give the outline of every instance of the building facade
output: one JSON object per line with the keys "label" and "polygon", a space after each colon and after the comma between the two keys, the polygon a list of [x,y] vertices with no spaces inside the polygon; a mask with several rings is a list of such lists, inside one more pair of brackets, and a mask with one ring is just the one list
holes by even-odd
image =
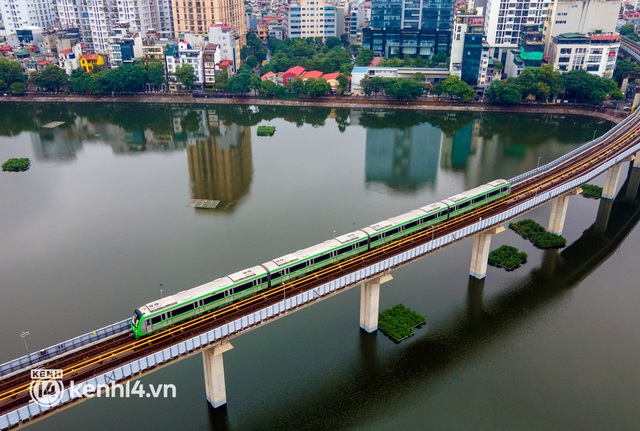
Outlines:
{"label": "building facade", "polygon": [[322,0],[297,0],[284,5],[282,11],[284,36],[289,38],[308,37],[321,37],[325,39],[328,37],[336,37],[337,33],[336,20],[336,6]]}

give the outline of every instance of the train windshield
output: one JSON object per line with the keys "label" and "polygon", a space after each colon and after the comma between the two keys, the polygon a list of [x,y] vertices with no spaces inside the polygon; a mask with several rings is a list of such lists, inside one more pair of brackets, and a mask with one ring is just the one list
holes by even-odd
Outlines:
{"label": "train windshield", "polygon": [[132,325],[137,328],[139,320],[142,316],[142,313],[137,309],[136,309],[133,315],[132,320]]}

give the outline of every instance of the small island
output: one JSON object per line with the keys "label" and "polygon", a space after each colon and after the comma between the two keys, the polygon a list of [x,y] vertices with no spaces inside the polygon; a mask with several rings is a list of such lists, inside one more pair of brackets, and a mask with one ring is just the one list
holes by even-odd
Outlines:
{"label": "small island", "polygon": [[531,241],[536,247],[543,248],[555,248],[564,247],[566,244],[566,239],[560,235],[554,234],[549,232],[536,222],[530,219],[525,219],[525,220],[510,223],[509,227],[525,238]]}
{"label": "small island", "polygon": [[603,188],[596,185],[589,184],[585,184],[581,186],[583,192],[582,195],[586,198],[597,199],[601,198]]}
{"label": "small island", "polygon": [[391,308],[383,311],[379,315],[379,321],[378,326],[380,330],[396,342],[399,342],[415,333],[414,328],[421,326],[426,322],[425,317],[415,312],[401,304],[399,304]]}
{"label": "small island", "polygon": [[9,158],[6,162],[2,164],[2,170],[5,171],[17,172],[29,170],[30,166],[30,158]]}
{"label": "small island", "polygon": [[276,128],[275,126],[258,126],[257,131],[257,135],[260,136],[273,136],[275,132]]}
{"label": "small island", "polygon": [[521,252],[516,248],[508,245],[504,245],[489,253],[488,263],[491,265],[504,268],[508,271],[511,271],[517,268],[522,264],[526,262],[528,256],[525,252]]}

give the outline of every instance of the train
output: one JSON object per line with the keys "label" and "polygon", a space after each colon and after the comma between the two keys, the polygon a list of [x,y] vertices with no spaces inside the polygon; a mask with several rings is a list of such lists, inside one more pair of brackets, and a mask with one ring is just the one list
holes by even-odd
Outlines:
{"label": "train", "polygon": [[426,229],[509,195],[511,191],[511,185],[508,180],[499,179],[448,198],[331,239],[304,249],[234,273],[194,288],[161,298],[136,308],[131,319],[131,329],[136,338],[142,337],[252,295],[275,287],[337,262],[353,257],[419,231]]}

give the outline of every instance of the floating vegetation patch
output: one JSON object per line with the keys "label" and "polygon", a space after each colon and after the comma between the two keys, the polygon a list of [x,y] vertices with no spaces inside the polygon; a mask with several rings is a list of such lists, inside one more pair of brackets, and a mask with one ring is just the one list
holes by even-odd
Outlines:
{"label": "floating vegetation patch", "polygon": [[525,219],[525,220],[510,223],[509,227],[530,241],[536,246],[540,248],[555,248],[564,247],[566,244],[566,239],[560,235],[554,234],[549,232],[536,222],[530,219]]}
{"label": "floating vegetation patch", "polygon": [[5,171],[17,172],[29,170],[30,166],[30,158],[9,158],[6,162],[2,164],[2,170]]}
{"label": "floating vegetation patch", "polygon": [[260,136],[273,136],[276,130],[276,126],[258,126],[257,131],[257,135]]}
{"label": "floating vegetation patch", "polygon": [[509,271],[516,269],[522,264],[526,262],[528,256],[525,252],[521,252],[516,248],[508,245],[504,245],[489,253],[488,263],[493,266],[502,267]]}
{"label": "floating vegetation patch", "polygon": [[425,316],[419,314],[401,304],[399,304],[391,308],[383,311],[379,315],[378,328],[384,333],[396,342],[399,342],[415,333],[415,328],[420,326],[426,323]]}
{"label": "floating vegetation patch", "polygon": [[589,184],[585,184],[581,186],[583,192],[582,195],[587,198],[595,199],[599,199],[600,198],[602,194],[603,188],[596,185]]}

